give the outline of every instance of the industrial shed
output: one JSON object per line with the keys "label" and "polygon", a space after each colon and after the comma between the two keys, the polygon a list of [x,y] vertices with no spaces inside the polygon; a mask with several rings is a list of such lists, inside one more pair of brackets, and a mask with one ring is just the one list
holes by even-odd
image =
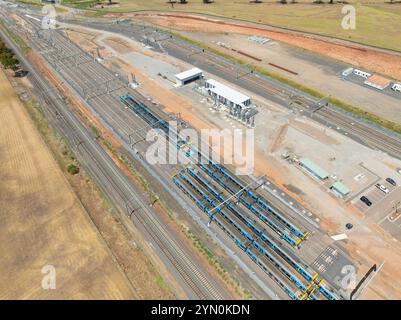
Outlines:
{"label": "industrial shed", "polygon": [[177,86],[182,86],[194,81],[202,78],[203,76],[203,71],[197,68],[193,68],[180,73],[175,75],[176,81]]}
{"label": "industrial shed", "polygon": [[350,194],[351,190],[345,185],[342,183],[337,181],[330,187],[331,191],[337,195],[338,196],[342,198],[343,198]]}
{"label": "industrial shed", "polygon": [[251,99],[247,96],[213,79],[210,79],[205,82],[205,89],[209,95],[213,98],[215,105],[219,105],[222,104],[228,107],[230,115],[239,120],[253,127],[255,124],[254,120],[255,116],[258,112],[255,106],[251,103]]}
{"label": "industrial shed", "polygon": [[302,168],[304,169],[313,176],[317,178],[319,180],[324,180],[328,178],[329,174],[323,169],[314,163],[314,162],[307,158],[302,158],[299,163]]}
{"label": "industrial shed", "polygon": [[217,99],[221,103],[227,106],[231,107],[238,106],[238,107],[247,106],[251,105],[251,101],[249,97],[223,84],[222,84],[215,80],[210,79],[205,82],[205,87],[208,91],[209,95]]}

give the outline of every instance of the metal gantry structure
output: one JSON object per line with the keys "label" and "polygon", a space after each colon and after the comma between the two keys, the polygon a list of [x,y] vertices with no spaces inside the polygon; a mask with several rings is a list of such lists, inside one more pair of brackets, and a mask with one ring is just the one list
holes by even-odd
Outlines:
{"label": "metal gantry structure", "polygon": [[[299,248],[301,244],[308,236],[308,232],[303,231],[291,222],[280,212],[271,206],[266,198],[257,192],[256,188],[248,187],[224,166],[216,164],[204,155],[189,141],[185,137],[181,137],[179,132],[174,131],[175,141],[171,141],[191,160],[193,165],[188,166],[171,177],[175,184],[214,222],[256,263],[293,299],[318,299],[316,292],[321,293],[326,299],[333,300],[338,298],[324,284],[324,280],[316,273],[312,273],[303,263],[267,232],[266,227],[294,248]],[[172,129],[168,123],[137,98],[130,95],[120,96],[121,102],[132,110],[151,126],[157,126],[167,139]],[[271,270],[271,266],[278,270],[297,290],[294,290]],[[299,275],[295,276],[291,270],[295,270]],[[307,285],[302,282],[299,277],[307,281]]]}
{"label": "metal gantry structure", "polygon": [[[320,297],[315,293],[320,292],[328,299],[337,299],[324,285],[322,280],[318,275],[307,270],[306,266],[287,251],[283,249],[283,245],[268,233],[265,227],[272,231],[292,247],[299,248],[300,244],[307,238],[308,234],[287,220],[282,213],[272,207],[265,198],[241,181],[226,168],[211,161],[201,153],[188,141],[177,132],[174,133],[177,139],[174,143],[194,163],[195,167],[188,167],[173,176],[174,183],[193,200],[202,211],[213,221],[256,263],[293,299],[316,299]],[[49,31],[46,44],[42,49],[47,51],[46,56],[56,70],[61,67],[65,76],[73,83],[82,83],[76,89],[82,96],[92,100],[94,92],[96,97],[102,94],[110,95],[110,90],[100,90],[94,87],[91,93],[85,93],[85,74],[75,75],[72,68],[76,68],[85,72],[80,66],[87,60],[87,56],[78,54],[75,50],[70,50],[58,40],[59,34]],[[141,99],[134,95],[120,96],[120,101],[136,113],[149,127],[158,128],[161,134],[168,136],[172,128],[168,125],[167,118],[156,113]],[[96,70],[99,79],[110,79],[110,72]],[[114,79],[117,86],[121,87],[121,79]],[[276,275],[277,270],[284,276],[285,280]],[[88,70],[94,70],[94,65],[87,64]],[[308,281],[307,285],[301,281],[299,276]],[[96,79],[96,84],[101,85],[102,81]],[[293,275],[293,270],[297,270],[298,276]],[[92,75],[88,74],[87,79],[93,79]],[[87,91],[91,92],[90,82]],[[88,58],[95,64],[93,58]]]}

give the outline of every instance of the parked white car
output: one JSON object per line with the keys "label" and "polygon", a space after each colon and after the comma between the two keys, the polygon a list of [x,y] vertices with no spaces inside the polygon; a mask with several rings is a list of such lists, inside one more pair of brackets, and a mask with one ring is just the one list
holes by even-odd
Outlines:
{"label": "parked white car", "polygon": [[376,184],[376,187],[382,191],[383,192],[387,194],[388,192],[389,194],[389,189],[385,186],[381,184]]}

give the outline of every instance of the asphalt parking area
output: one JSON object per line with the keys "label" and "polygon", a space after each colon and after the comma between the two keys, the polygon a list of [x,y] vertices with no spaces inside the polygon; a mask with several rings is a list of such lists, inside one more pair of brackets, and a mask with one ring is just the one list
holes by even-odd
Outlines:
{"label": "asphalt parking area", "polygon": [[[363,193],[359,195],[354,199],[351,202],[355,208],[356,207],[359,210],[364,213],[372,209],[377,205],[383,201],[384,201],[387,196],[388,196],[398,188],[398,186],[394,186],[385,181],[378,182],[388,188],[389,192],[390,193],[385,193],[375,186],[376,184],[373,185],[369,188]],[[369,199],[372,203],[373,204],[369,207],[359,199],[363,196],[364,196]]]}

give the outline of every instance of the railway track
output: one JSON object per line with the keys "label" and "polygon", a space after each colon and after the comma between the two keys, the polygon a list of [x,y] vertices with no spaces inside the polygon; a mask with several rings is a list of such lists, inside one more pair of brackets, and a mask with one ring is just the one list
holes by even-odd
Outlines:
{"label": "railway track", "polygon": [[157,216],[144,201],[136,191],[131,183],[102,148],[71,110],[61,102],[60,97],[55,95],[55,88],[43,80],[39,73],[11,41],[1,29],[0,33],[17,55],[22,63],[31,73],[37,89],[41,93],[48,108],[46,113],[51,114],[54,122],[67,139],[72,140],[72,145],[80,160],[105,194],[110,199],[122,210],[129,201],[136,203],[141,209],[136,212],[137,220],[145,226],[148,233],[165,255],[182,279],[191,290],[193,296],[199,299],[222,299],[227,296],[225,292],[220,292],[218,288],[195,262],[197,260],[186,252],[174,237],[161,222]]}
{"label": "railway track", "polygon": [[[372,148],[383,151],[394,157],[401,159],[401,141],[379,129],[345,113],[328,107],[324,107],[314,112],[316,101],[288,87],[284,87],[273,81],[253,73],[248,72],[241,67],[235,65],[231,62],[223,59],[207,52],[200,53],[199,48],[187,44],[182,41],[162,36],[161,44],[163,51],[182,60],[195,64],[207,71],[218,76],[223,76],[229,81],[243,86],[247,89],[267,98],[286,107],[291,107],[292,104],[297,103],[306,111],[308,116],[332,128],[340,127],[344,130],[344,134],[360,143]],[[132,34],[141,32],[141,28],[135,25],[113,24],[105,25],[87,23],[87,25],[104,30],[113,31],[132,37]],[[241,68],[244,75],[240,75]],[[135,39],[141,40],[139,36]],[[241,77],[240,81],[237,79]]]}
{"label": "railway track", "polygon": [[[401,139],[398,139],[353,117],[328,107],[319,108],[315,113],[313,108],[316,103],[314,100],[301,95],[295,91],[288,88],[280,87],[280,85],[255,74],[246,74],[239,82],[240,68],[225,60],[206,52],[200,53],[198,48],[186,44],[181,41],[165,38],[162,42],[163,47],[168,53],[188,62],[192,63],[203,62],[202,66],[209,72],[218,76],[225,75],[233,82],[239,84],[246,84],[247,89],[256,93],[261,93],[268,94],[269,98],[287,107],[294,103],[299,104],[304,109],[309,112],[310,117],[330,127],[343,129],[346,135],[371,148],[383,151],[397,158],[401,158]],[[110,29],[116,28],[120,33],[124,33],[124,25],[115,26],[111,24]]]}
{"label": "railway track", "polygon": [[[63,77],[65,81],[71,85],[78,95],[85,96],[85,90],[81,89],[91,82],[98,86],[114,77],[112,73],[96,62],[87,60],[82,53],[86,53],[72,43],[64,36],[58,32],[54,32],[52,39],[47,40],[55,45],[41,45],[44,55],[52,65]],[[246,241],[250,242],[245,247],[246,253],[281,287],[292,297],[298,297],[300,294],[293,294],[294,286],[303,293],[307,292],[312,277],[308,274],[304,280],[300,281],[287,270],[293,268],[291,260],[285,259],[286,255],[281,255],[277,252],[270,249],[272,242],[262,244],[256,241],[252,236],[247,238],[245,234],[249,235],[257,233],[255,228],[245,222],[250,220],[250,216],[238,215],[230,208],[230,220],[241,226],[242,233],[236,235],[243,247]],[[117,97],[123,93],[129,92],[136,99],[146,103],[146,98],[135,91],[126,89],[121,89],[116,84],[116,91],[101,90],[93,96],[86,96],[87,101],[106,123],[116,130],[115,133],[127,141],[130,130],[138,126],[138,121],[127,116],[122,107],[118,108],[119,103]],[[301,237],[305,234],[296,228],[285,230],[290,226],[276,217],[269,217],[275,221],[275,225],[284,230],[289,235]],[[192,271],[180,274],[195,293],[199,288],[200,284],[194,285],[187,277],[191,274],[196,275],[196,270],[188,268]],[[145,229],[152,225],[154,232],[151,236],[164,233],[157,229],[156,222],[141,223],[147,219],[141,216],[140,222]],[[161,247],[168,251],[164,253],[167,257],[175,255],[173,263],[178,261],[178,253],[171,248]],[[284,278],[287,284],[280,280],[276,272],[277,268],[283,270]],[[116,196],[121,198],[121,202],[127,201],[126,193],[117,191]],[[152,238],[158,245],[166,242],[160,237]],[[78,59],[60,59],[61,56],[74,55]],[[181,263],[175,266],[180,273]],[[121,82],[123,87],[124,83],[120,79],[116,79],[116,83]],[[114,188],[122,184],[117,181],[117,185],[113,184]],[[201,292],[196,292],[197,295],[203,297]],[[58,47],[58,53],[55,51],[53,47]],[[237,232],[230,227],[232,233]],[[203,286],[207,289],[207,285],[203,282]],[[314,298],[314,294],[307,297]],[[288,266],[281,268],[282,264]],[[210,291],[209,296],[214,295]],[[104,175],[108,173],[101,171]],[[141,214],[141,210],[136,214]],[[222,221],[220,226],[224,226]],[[36,39],[43,41],[45,39]],[[86,79],[81,75],[85,75]],[[261,237],[260,233],[257,237]]]}
{"label": "railway track", "polygon": [[[383,151],[396,158],[401,159],[401,140],[373,126],[366,123],[355,117],[329,107],[323,107],[315,111],[317,101],[303,94],[283,85],[259,75],[255,73],[251,73],[246,69],[233,63],[206,51],[202,52],[198,47],[188,44],[183,41],[176,39],[171,39],[162,34],[160,43],[156,42],[162,47],[163,51],[179,59],[198,66],[202,68],[210,73],[242,86],[248,90],[290,109],[293,104],[297,104],[304,109],[309,117],[318,121],[323,124],[332,128],[341,127],[347,136],[373,149]],[[106,24],[102,26],[100,23],[75,23],[103,30],[113,31],[130,37],[134,37],[139,41],[144,40],[139,36],[143,29],[138,26],[130,24]]]}
{"label": "railway track", "polygon": [[331,120],[330,122],[335,124],[339,127],[346,131],[347,133],[354,134],[356,138],[361,140],[361,142],[370,147],[379,150],[385,150],[391,155],[399,155],[396,157],[401,157],[401,144],[399,140],[390,136],[383,136],[383,134],[376,129],[372,128],[367,132],[365,124],[363,125],[356,121],[351,119],[346,119],[340,115],[335,111],[327,108],[323,108],[315,112],[314,115],[319,116],[324,121]]}
{"label": "railway track", "polygon": [[[249,73],[249,70],[206,51],[204,52],[199,48],[194,45],[190,44],[178,39],[171,39],[164,34],[161,34],[159,43],[155,35],[156,42],[150,43],[156,47],[156,43],[160,46],[163,52],[197,66],[214,75],[222,77],[231,82],[241,86],[252,92],[275,102],[285,107],[290,108],[293,103],[297,103],[306,111],[308,116],[331,128],[335,128],[339,127],[343,129],[345,134],[356,141],[374,149],[383,151],[394,157],[401,159],[401,140],[394,135],[390,134],[351,115],[329,107],[323,107],[315,112],[317,100],[302,93],[264,77],[255,73]],[[86,23],[73,21],[67,22],[90,27],[97,29],[110,31],[122,34],[129,37],[133,37],[138,41],[143,41],[141,36],[144,32],[144,28],[131,23],[109,24],[102,24],[94,22],[90,23]],[[146,27],[146,30],[152,30],[152,27]]]}
{"label": "railway track", "polygon": [[[293,102],[297,102],[307,110],[311,118],[319,117],[322,123],[335,128],[339,127],[343,129],[348,133],[353,133],[358,140],[364,144],[375,149],[381,150],[401,160],[401,140],[387,134],[379,129],[369,125],[356,118],[341,112],[325,106],[313,112],[314,106],[316,102],[294,91],[287,89],[280,88],[278,84],[273,84],[262,77],[254,74],[248,74],[241,77],[241,81],[247,85],[247,89],[266,97],[266,93],[275,101],[288,108]],[[213,69],[209,67],[207,71],[218,76],[225,75],[236,83],[236,79],[238,72],[233,68],[231,63],[221,59],[221,64],[217,63],[217,57],[213,59],[209,57],[203,59],[201,54],[197,59],[202,60],[213,67]],[[177,42],[168,41],[163,47],[168,48],[174,46],[176,50],[180,50],[190,56],[192,51],[183,45],[180,46]]]}
{"label": "railway track", "polygon": [[[208,215],[210,222],[215,221],[222,230],[227,233],[242,250],[255,262],[293,299],[317,299],[313,292],[318,291],[327,299],[336,299],[332,292],[322,285],[323,279],[319,278],[317,273],[307,270],[308,266],[288,251],[284,247],[274,236],[270,235],[262,225],[264,221],[258,221],[259,215],[253,216],[240,205],[247,204],[250,211],[262,213],[254,206],[256,202],[264,209],[266,214],[274,217],[277,229],[281,238],[292,244],[288,237],[292,234],[303,238],[307,235],[272,209],[260,195],[245,188],[243,183],[226,169],[213,163],[195,149],[184,152],[193,165],[198,167],[199,171],[193,170],[188,167],[173,176],[173,181],[202,211]],[[122,96],[121,101],[139,115],[150,125],[158,122],[158,116],[141,102],[130,96]],[[170,136],[171,132],[177,136],[177,147],[182,148],[181,142],[183,138],[171,128],[170,132],[163,133]],[[217,182],[236,199],[229,202],[224,190],[218,188],[213,184]],[[278,281],[277,270],[288,283]],[[252,204],[244,200],[244,193],[252,198]],[[304,280],[299,280],[290,270],[295,270]],[[202,176],[201,170],[213,179],[208,179]],[[252,248],[262,255],[258,258]],[[164,123],[164,129],[168,129],[168,125]],[[253,207],[255,211],[251,210],[249,206]],[[277,227],[279,222],[281,227]]]}

